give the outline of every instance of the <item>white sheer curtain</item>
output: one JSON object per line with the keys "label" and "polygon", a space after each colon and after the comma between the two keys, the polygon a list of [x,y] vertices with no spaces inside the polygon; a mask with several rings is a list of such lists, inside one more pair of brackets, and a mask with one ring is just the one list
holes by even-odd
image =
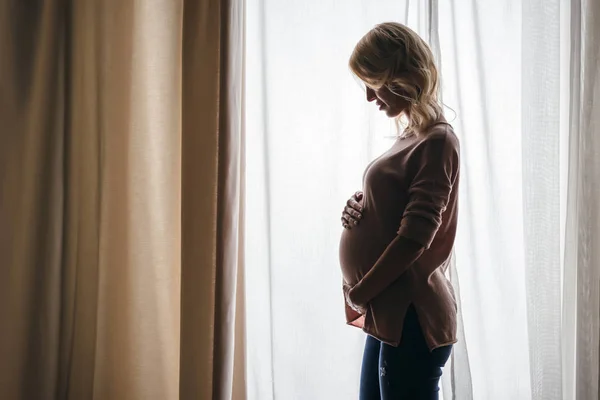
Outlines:
{"label": "white sheer curtain", "polygon": [[247,0],[247,225],[248,389],[250,399],[356,399],[364,333],[344,325],[337,247],[341,227],[338,219],[346,199],[360,187],[364,165],[390,145],[395,132],[393,124],[366,103],[360,86],[347,69],[347,59],[356,41],[376,23],[391,20],[407,23],[429,41],[441,67],[447,116],[462,140],[461,216],[452,278],[458,290],[461,315],[460,338],[442,381],[444,399],[590,399],[598,397],[598,273],[599,214],[592,206],[600,195],[592,182],[599,177],[599,140],[593,136],[598,123],[591,100],[598,95],[598,32],[593,22],[599,15],[592,1],[535,0],[494,2],[473,1],[324,0],[312,3],[285,0]]}
{"label": "white sheer curtain", "polygon": [[[460,225],[456,249],[456,263],[465,336],[455,349],[456,368],[445,376],[445,384],[454,377],[457,399],[559,399],[561,394],[560,325],[561,321],[560,216],[560,157],[561,79],[568,80],[568,70],[561,69],[560,56],[561,11],[558,0],[541,1],[507,2],[441,2],[439,12],[441,58],[445,100],[458,114],[454,124],[462,139],[462,189]],[[470,366],[457,362],[466,355]],[[446,395],[453,386],[447,384],[443,389]]]}
{"label": "white sheer curtain", "polygon": [[566,343],[565,350],[565,381],[570,393],[576,393],[576,399],[599,399],[600,299],[600,214],[597,207],[600,202],[600,106],[598,102],[600,96],[600,3],[596,0],[572,0],[571,17],[571,87],[569,151],[569,162],[566,239],[565,254],[565,309],[564,339]]}

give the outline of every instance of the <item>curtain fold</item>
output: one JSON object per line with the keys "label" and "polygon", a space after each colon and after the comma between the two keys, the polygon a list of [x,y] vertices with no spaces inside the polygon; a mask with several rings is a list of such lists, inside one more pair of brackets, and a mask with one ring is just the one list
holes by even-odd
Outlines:
{"label": "curtain fold", "polygon": [[0,337],[0,391],[5,398],[40,398],[40,392],[52,396],[58,391],[58,364],[65,365],[59,347],[61,340],[61,327],[62,249],[65,180],[63,173],[65,130],[65,78],[64,70],[66,63],[64,1],[31,2],[27,5],[14,1],[0,3],[0,144],[0,322],[3,328]]}
{"label": "curtain fold", "polygon": [[570,148],[567,234],[566,241],[569,245],[565,254],[565,265],[576,268],[575,279],[570,279],[569,285],[576,281],[576,318],[575,343],[571,348],[575,353],[575,392],[577,400],[599,398],[600,348],[600,216],[598,209],[600,194],[598,183],[600,179],[600,107],[596,100],[600,94],[600,50],[598,44],[600,40],[600,30],[598,23],[600,16],[600,4],[595,1],[577,1],[572,1],[573,45],[572,64],[571,120],[569,144]]}
{"label": "curtain fold", "polygon": [[560,95],[561,78],[569,75],[561,72],[560,50],[561,46],[561,9],[559,0],[529,1],[523,2],[522,13],[522,122],[522,188],[525,266],[531,393],[531,399],[558,399],[562,398],[561,309],[561,286],[560,181],[561,161],[560,156],[561,128]]}
{"label": "curtain fold", "polygon": [[63,0],[20,2],[12,0],[0,3],[0,256],[0,378],[0,397],[14,399],[224,399],[245,398],[243,262],[241,252],[243,173],[243,97],[244,1],[135,1],[75,2]]}
{"label": "curtain fold", "polygon": [[242,123],[243,97],[244,17],[243,2],[208,0],[202,2],[186,1],[184,6],[183,113],[182,244],[182,306],[181,399],[210,398],[219,399],[244,398],[245,386],[238,383],[245,378],[244,365],[235,360],[244,354],[243,318],[240,318],[239,302],[243,297],[243,281],[238,283],[242,265],[240,236],[242,231],[241,219],[243,127]]}
{"label": "curtain fold", "polygon": [[[96,364],[96,345],[98,318],[99,275],[101,228],[100,197],[103,191],[101,179],[102,170],[101,159],[101,127],[96,124],[99,104],[103,100],[98,96],[99,80],[102,70],[100,54],[95,48],[102,43],[99,29],[102,19],[96,20],[94,16],[100,9],[88,6],[76,7],[65,1],[63,12],[67,18],[63,22],[65,29],[64,85],[66,93],[64,104],[64,161],[62,165],[64,178],[63,233],[59,243],[62,248],[62,261],[60,297],[62,307],[59,315],[50,315],[61,320],[60,343],[59,384],[56,398],[93,398],[94,379]],[[44,268],[43,263],[36,266],[37,271]],[[41,391],[38,398],[49,396]],[[74,36],[82,27],[88,28]]]}

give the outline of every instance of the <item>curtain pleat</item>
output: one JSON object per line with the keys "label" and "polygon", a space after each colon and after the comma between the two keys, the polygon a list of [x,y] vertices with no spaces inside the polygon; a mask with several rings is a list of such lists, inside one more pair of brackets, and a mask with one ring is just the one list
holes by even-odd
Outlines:
{"label": "curtain pleat", "polygon": [[522,127],[521,131],[522,151],[522,187],[526,297],[531,389],[532,400],[559,399],[562,395],[561,326],[561,307],[560,212],[560,93],[561,66],[560,57],[560,2],[556,0],[531,0],[522,3],[522,76],[521,99]]}
{"label": "curtain pleat", "polygon": [[125,398],[169,399],[178,397],[180,318],[180,246],[181,236],[180,215],[181,193],[181,34],[182,2],[162,1],[114,1],[110,2],[92,2],[97,9],[90,16],[89,24],[96,23],[98,40],[89,46],[97,51],[99,72],[96,76],[98,101],[94,124],[100,131],[100,237],[98,259],[97,336],[95,342],[94,399]]}
{"label": "curtain pleat", "polygon": [[64,104],[65,130],[63,173],[65,178],[63,234],[61,238],[62,258],[61,313],[57,316],[61,322],[60,346],[59,383],[57,398],[93,398],[97,327],[98,274],[100,247],[100,197],[103,189],[101,185],[101,128],[98,124],[99,90],[98,76],[101,70],[96,47],[102,42],[99,33],[96,7],[66,3],[64,24],[66,29],[65,48],[64,84],[66,93]]}
{"label": "curtain pleat", "polygon": [[238,305],[243,295],[242,281],[238,282],[242,263],[240,237],[241,233],[242,159],[242,134],[244,29],[243,4],[237,1],[202,0],[185,2],[184,10],[183,75],[182,188],[182,275],[181,376],[180,387],[182,399],[230,399],[235,388],[236,398],[244,398],[244,385],[234,384],[234,378],[243,380],[244,366],[234,359],[243,355],[244,337],[238,333],[243,331]]}
{"label": "curtain pleat", "polygon": [[569,174],[570,180],[568,199],[568,220],[566,241],[570,244],[565,255],[565,268],[576,268],[576,294],[577,326],[575,334],[575,391],[577,400],[599,398],[600,346],[600,216],[598,209],[600,198],[600,189],[598,185],[600,178],[600,108],[596,100],[600,95],[600,49],[598,45],[600,38],[600,2],[584,0],[572,2],[572,9],[581,13],[572,15],[573,28],[581,28],[574,32],[573,39],[574,54],[572,67],[580,67],[572,71],[571,117]]}
{"label": "curtain pleat", "polygon": [[18,399],[34,399],[56,394],[58,373],[56,367],[61,361],[59,349],[61,330],[60,322],[62,277],[61,270],[64,203],[63,149],[65,125],[64,112],[65,23],[64,2],[55,0],[27,2],[5,1],[0,3],[0,324],[0,394],[3,398]]}

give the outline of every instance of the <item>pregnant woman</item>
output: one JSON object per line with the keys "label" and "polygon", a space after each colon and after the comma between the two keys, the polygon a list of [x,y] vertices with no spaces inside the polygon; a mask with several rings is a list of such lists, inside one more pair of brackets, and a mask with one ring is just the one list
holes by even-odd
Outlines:
{"label": "pregnant woman", "polygon": [[363,357],[360,387],[360,400],[385,399],[437,399],[442,368],[450,356],[452,344],[456,342],[456,304],[453,289],[445,274],[449,264],[457,227],[457,198],[459,178],[459,144],[451,126],[445,120],[438,96],[438,74],[430,47],[413,31],[399,23],[383,23],[370,30],[357,44],[349,61],[350,68],[365,84],[367,101],[374,102],[380,110],[406,127],[390,149],[368,165],[364,174],[362,191],[357,193],[349,201],[341,217],[344,228],[340,244],[340,262],[344,279],[347,324],[361,328],[368,334]]}

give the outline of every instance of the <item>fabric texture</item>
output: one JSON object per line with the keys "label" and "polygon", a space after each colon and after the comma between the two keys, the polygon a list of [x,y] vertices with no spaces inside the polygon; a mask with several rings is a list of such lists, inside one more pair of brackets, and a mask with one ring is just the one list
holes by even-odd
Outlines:
{"label": "fabric texture", "polygon": [[221,399],[244,398],[243,290],[241,248],[243,177],[243,128],[242,124],[244,32],[243,3],[212,0],[190,1],[7,1],[0,2],[0,251],[0,397],[4,399]]}
{"label": "fabric texture", "polygon": [[[358,226],[342,231],[340,246],[340,260],[344,280],[353,287],[360,304],[368,304],[366,315],[362,318],[346,304],[347,323],[361,327],[369,334],[386,343],[396,346],[400,343],[403,317],[411,303],[418,309],[422,327],[430,349],[456,342],[456,301],[451,284],[445,275],[454,243],[458,216],[459,148],[458,141],[450,125],[441,121],[418,135],[399,138],[389,150],[370,163],[365,172],[363,188],[363,217]],[[407,247],[397,242],[397,236],[413,240],[421,246]]]}
{"label": "fabric texture", "polygon": [[230,399],[245,398],[245,376],[244,295],[242,237],[243,223],[243,120],[244,5],[242,1],[209,0],[205,1],[185,1],[183,11],[182,151],[181,214],[182,227],[181,292],[181,348],[180,397],[188,399]]}
{"label": "fabric texture", "polygon": [[598,398],[600,394],[600,288],[600,216],[598,212],[600,171],[600,105],[596,100],[600,94],[600,49],[598,45],[600,38],[600,3],[593,1],[575,1],[571,1],[570,27],[571,50],[570,55],[570,100],[567,106],[570,112],[568,147],[568,184],[566,192],[566,217],[564,296],[563,306],[565,322],[563,329],[564,340],[563,379],[566,394],[572,398],[579,399]]}

